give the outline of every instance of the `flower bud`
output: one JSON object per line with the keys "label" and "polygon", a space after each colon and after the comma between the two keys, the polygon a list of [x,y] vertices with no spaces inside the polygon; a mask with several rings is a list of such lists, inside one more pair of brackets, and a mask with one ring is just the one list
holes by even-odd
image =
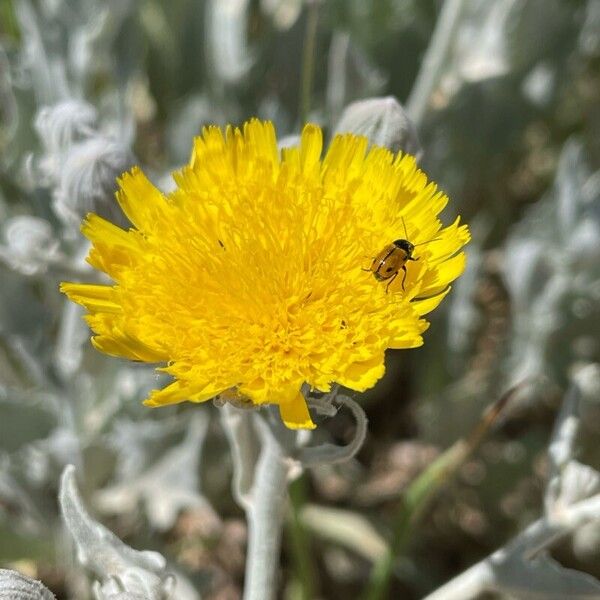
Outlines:
{"label": "flower bud", "polygon": [[387,97],[366,99],[355,102],[345,108],[334,130],[334,134],[349,133],[366,136],[373,145],[386,147],[393,152],[401,151],[419,157],[423,154],[416,130],[401,104],[392,96]]}

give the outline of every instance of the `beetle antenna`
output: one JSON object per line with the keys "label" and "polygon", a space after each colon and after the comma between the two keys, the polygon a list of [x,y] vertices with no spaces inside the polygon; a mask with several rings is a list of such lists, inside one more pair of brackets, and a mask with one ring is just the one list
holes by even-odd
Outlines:
{"label": "beetle antenna", "polygon": [[417,244],[414,244],[414,247],[416,247],[427,244],[433,242],[438,241],[442,241],[442,238],[437,238],[429,240],[428,241]]}
{"label": "beetle antenna", "polygon": [[405,221],[403,216],[401,216],[402,222],[403,222],[403,226],[405,234],[405,239],[409,240],[408,239],[408,236]]}

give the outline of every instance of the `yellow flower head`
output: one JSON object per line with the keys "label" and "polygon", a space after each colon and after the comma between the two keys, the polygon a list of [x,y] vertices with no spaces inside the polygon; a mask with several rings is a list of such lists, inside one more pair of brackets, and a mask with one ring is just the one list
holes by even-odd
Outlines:
{"label": "yellow flower head", "polygon": [[[62,283],[61,290],[89,311],[86,319],[95,334],[92,345],[106,354],[158,364],[175,380],[163,389],[153,391],[145,403],[152,407],[187,401],[201,402],[221,394],[244,398],[254,404],[278,403],[283,421],[291,428],[314,427],[300,389],[303,384],[324,392],[335,382],[359,392],[371,387],[383,376],[385,349],[419,347],[427,322],[421,317],[436,307],[449,290],[449,283],[462,273],[466,259],[460,250],[469,238],[468,229],[457,222],[445,228],[437,217],[448,198],[418,169],[414,157],[374,147],[367,151],[368,139],[350,134],[335,136],[323,160],[321,128],[309,124],[303,130],[300,147],[279,151],[273,124],[252,119],[240,129],[209,127],[195,141],[190,163],[174,175],[177,190],[163,195],[137,167],[122,176],[117,200],[133,226],[126,231],[92,213],[85,220],[81,230],[93,244],[87,261],[115,281],[113,285]],[[398,238],[416,245],[405,270],[383,281],[374,277],[373,259]]]}

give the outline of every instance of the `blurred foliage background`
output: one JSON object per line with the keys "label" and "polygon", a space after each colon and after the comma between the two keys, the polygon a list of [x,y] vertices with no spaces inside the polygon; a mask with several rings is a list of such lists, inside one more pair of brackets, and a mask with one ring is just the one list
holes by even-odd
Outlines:
{"label": "blurred foliage background", "polygon": [[[238,598],[241,591],[247,526],[230,493],[231,464],[216,408],[206,405],[147,411],[138,401],[156,383],[152,369],[101,356],[91,348],[79,308],[68,304],[56,288],[63,277],[91,278],[83,261],[86,250],[77,222],[89,209],[114,216],[114,178],[134,163],[141,164],[159,185],[170,188],[169,173],[187,161],[192,140],[206,123],[240,123],[252,116],[273,120],[280,136],[296,135],[306,120],[320,123],[330,135],[349,103],[374,96],[394,96],[407,107],[422,142],[422,167],[452,197],[446,220],[460,213],[472,229],[468,269],[433,320],[422,349],[389,353],[385,380],[359,398],[369,417],[369,436],[357,459],[345,465],[311,469],[293,486],[293,506],[282,556],[282,597],[357,598],[387,542],[403,489],[442,451],[469,433],[484,409],[516,382],[530,383],[506,409],[496,427],[427,510],[396,565],[389,597],[420,598],[509,540],[542,513],[547,467],[546,451],[557,410],[575,372],[600,361],[600,5],[599,0],[374,0],[105,0],[0,0],[0,565],[40,577],[59,598],[89,598],[88,576],[70,557],[56,502],[59,476],[65,464],[76,464],[83,495],[91,511],[130,546],[158,550],[191,589],[177,597]],[[555,553],[561,562],[600,577],[600,537],[588,531],[584,541],[572,535]],[[578,453],[597,468],[598,397],[586,404]],[[318,439],[345,441],[354,423],[342,415],[319,426]],[[455,11],[444,44],[432,51],[432,40],[444,12]],[[415,97],[415,85],[424,78],[432,80],[426,98]]]}

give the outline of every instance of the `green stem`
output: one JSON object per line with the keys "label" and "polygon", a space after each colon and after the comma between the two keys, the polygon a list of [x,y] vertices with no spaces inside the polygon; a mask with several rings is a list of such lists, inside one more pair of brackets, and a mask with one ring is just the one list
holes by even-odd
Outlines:
{"label": "green stem", "polygon": [[303,49],[303,61],[302,65],[299,112],[301,124],[302,125],[306,122],[309,116],[311,99],[315,58],[315,53],[318,19],[318,0],[312,0],[308,3],[307,12],[307,19]]}
{"label": "green stem", "polygon": [[289,490],[291,505],[291,513],[289,523],[289,530],[292,552],[296,566],[296,570],[301,587],[299,596],[304,600],[312,600],[316,597],[315,590],[317,586],[317,577],[315,567],[311,558],[311,552],[309,534],[300,517],[301,510],[305,506],[307,493],[306,486],[306,476],[303,475],[290,485]]}

